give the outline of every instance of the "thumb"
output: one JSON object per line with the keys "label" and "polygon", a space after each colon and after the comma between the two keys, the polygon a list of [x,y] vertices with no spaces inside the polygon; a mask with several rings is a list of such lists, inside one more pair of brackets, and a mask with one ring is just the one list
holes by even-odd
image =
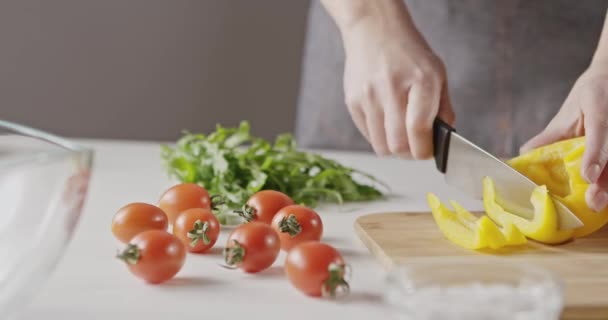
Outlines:
{"label": "thumb", "polygon": [[533,149],[553,143],[560,140],[564,138],[564,131],[557,128],[550,123],[543,131],[531,139],[523,145],[520,149],[520,154],[527,152]]}

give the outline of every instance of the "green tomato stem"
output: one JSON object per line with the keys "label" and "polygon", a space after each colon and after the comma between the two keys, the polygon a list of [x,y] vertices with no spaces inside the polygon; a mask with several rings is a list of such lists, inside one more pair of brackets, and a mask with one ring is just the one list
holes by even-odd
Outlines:
{"label": "green tomato stem", "polygon": [[287,217],[283,217],[279,223],[279,231],[283,233],[287,233],[292,237],[294,237],[301,233],[302,229],[300,224],[295,216],[296,215],[291,214]]}
{"label": "green tomato stem", "polygon": [[141,251],[136,245],[132,244],[128,244],[124,250],[117,255],[117,258],[123,261],[128,264],[133,265],[134,265],[138,262],[141,257]]}
{"label": "green tomato stem", "polygon": [[216,195],[212,195],[210,198],[211,202],[211,208],[212,210],[216,210],[220,207],[219,206],[226,204],[226,199],[224,196],[217,194]]}
{"label": "green tomato stem", "polygon": [[234,240],[232,242],[232,246],[227,246],[224,250],[224,256],[225,262],[227,266],[237,266],[241,264],[244,259],[246,251],[244,247],[243,248],[238,241]]}
{"label": "green tomato stem", "polygon": [[338,294],[345,295],[349,293],[350,287],[348,283],[345,279],[346,271],[346,266],[343,264],[339,264],[333,263],[328,266],[329,275],[328,279],[324,283],[322,290],[323,296],[328,297],[334,298],[338,296]]}
{"label": "green tomato stem", "polygon": [[234,212],[243,218],[248,222],[250,222],[254,220],[256,216],[256,212],[257,210],[253,207],[247,204],[245,204],[241,210],[235,210]]}
{"label": "green tomato stem", "polygon": [[208,236],[207,233],[209,226],[208,222],[203,222],[200,220],[196,220],[194,224],[192,229],[187,233],[187,238],[191,239],[190,246],[195,247],[200,239],[207,246],[211,241]]}

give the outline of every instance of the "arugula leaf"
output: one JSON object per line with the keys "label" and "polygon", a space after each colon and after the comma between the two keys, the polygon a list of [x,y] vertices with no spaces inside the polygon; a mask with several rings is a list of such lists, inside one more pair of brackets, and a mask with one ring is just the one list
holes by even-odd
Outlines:
{"label": "arugula leaf", "polygon": [[293,198],[295,202],[312,207],[323,201],[342,203],[348,201],[365,201],[383,198],[383,193],[373,185],[386,186],[369,174],[342,165],[335,161],[316,154],[297,150],[296,142],[291,134],[280,134],[273,143],[251,135],[249,122],[243,121],[237,128],[226,128],[218,124],[215,131],[208,135],[185,132],[174,146],[162,146],[161,155],[165,167],[169,175],[182,182],[197,183],[208,189],[210,193],[224,196],[226,204],[221,214],[222,221],[226,221],[227,208],[237,208],[242,206],[252,194],[261,190],[269,189],[281,191]]}

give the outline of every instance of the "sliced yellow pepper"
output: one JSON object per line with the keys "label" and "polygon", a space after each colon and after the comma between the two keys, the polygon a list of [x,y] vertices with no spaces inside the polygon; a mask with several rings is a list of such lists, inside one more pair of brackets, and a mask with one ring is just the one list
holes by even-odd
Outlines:
{"label": "sliced yellow pepper", "polygon": [[434,218],[439,228],[448,239],[459,246],[470,249],[481,249],[486,248],[497,249],[507,245],[517,245],[525,243],[526,239],[515,226],[511,226],[502,230],[486,215],[479,218],[475,216],[457,203],[453,201],[450,201],[456,213],[445,207],[435,195],[428,193],[427,199]]}
{"label": "sliced yellow pepper", "polygon": [[[522,245],[527,243],[527,240],[524,234],[512,223],[505,221],[503,226],[497,226],[500,231],[501,231],[502,237],[496,237],[493,242],[501,244],[503,237],[505,241],[504,245]],[[458,216],[463,219],[473,222],[478,219],[477,217],[465,209],[456,202],[451,200],[450,203],[455,210]]]}
{"label": "sliced yellow pepper", "polygon": [[507,203],[496,193],[494,184],[490,177],[486,177],[483,181],[483,201],[486,212],[494,221],[503,226],[507,226],[513,224],[526,236],[530,238],[544,243],[553,244],[564,242],[572,237],[574,230],[558,230],[558,217],[551,197],[546,186],[539,186],[533,192],[530,200],[534,208],[534,218],[530,220],[521,217],[519,212],[508,211],[498,203]]}
{"label": "sliced yellow pepper", "polygon": [[585,137],[580,137],[559,142],[536,149],[508,161],[511,166],[540,185],[546,185],[550,192],[554,194],[584,223],[583,227],[575,229],[573,237],[578,238],[592,233],[608,223],[608,208],[596,213],[586,205],[585,194],[588,187],[587,183],[580,174],[582,157],[585,149]]}
{"label": "sliced yellow pepper", "polygon": [[[502,237],[494,237],[494,243],[501,244],[503,241],[503,237],[505,241],[503,245],[522,245],[527,243],[527,240],[525,236],[514,224],[506,222],[504,226],[497,226],[501,233],[502,233]],[[473,222],[480,219],[465,209],[455,201],[450,201],[450,203],[455,210],[459,218]]]}
{"label": "sliced yellow pepper", "polygon": [[521,230],[513,224],[511,223],[506,222],[504,226],[500,227],[503,234],[504,235],[508,245],[522,245],[527,243],[527,239]]}

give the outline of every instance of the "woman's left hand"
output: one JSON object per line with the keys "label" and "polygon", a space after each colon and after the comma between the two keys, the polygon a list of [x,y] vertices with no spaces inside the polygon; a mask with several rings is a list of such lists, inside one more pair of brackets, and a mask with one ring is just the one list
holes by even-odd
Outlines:
{"label": "woman's left hand", "polygon": [[604,209],[608,204],[608,171],[606,167],[608,160],[608,61],[604,62],[594,61],[588,69],[577,80],[560,110],[543,131],[529,141],[520,149],[523,152],[561,140],[586,135],[586,144],[581,167],[581,174],[591,186],[587,189],[586,198],[588,206],[596,211]]}

